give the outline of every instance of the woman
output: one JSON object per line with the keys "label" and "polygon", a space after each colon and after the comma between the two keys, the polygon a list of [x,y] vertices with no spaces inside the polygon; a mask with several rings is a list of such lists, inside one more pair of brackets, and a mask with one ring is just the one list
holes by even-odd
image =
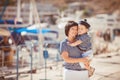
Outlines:
{"label": "woman", "polygon": [[80,51],[78,47],[73,47],[68,44],[68,43],[72,43],[76,41],[76,37],[78,33],[77,30],[78,32],[78,24],[77,23],[73,21],[70,21],[66,24],[65,29],[65,36],[66,34],[67,38],[61,42],[60,46],[60,50],[61,56],[63,59],[65,63],[64,64],[65,69],[71,70],[75,70],[80,71],[82,69],[80,65],[79,66],[79,62],[83,62],[86,66],[88,64],[88,60],[85,58],[79,58],[82,57],[82,51]]}

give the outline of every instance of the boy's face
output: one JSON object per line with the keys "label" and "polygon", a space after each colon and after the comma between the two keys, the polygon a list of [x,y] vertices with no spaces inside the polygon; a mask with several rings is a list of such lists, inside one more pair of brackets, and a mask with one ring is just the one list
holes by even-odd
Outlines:
{"label": "boy's face", "polygon": [[81,35],[88,32],[88,29],[83,25],[79,25],[78,30],[78,35]]}

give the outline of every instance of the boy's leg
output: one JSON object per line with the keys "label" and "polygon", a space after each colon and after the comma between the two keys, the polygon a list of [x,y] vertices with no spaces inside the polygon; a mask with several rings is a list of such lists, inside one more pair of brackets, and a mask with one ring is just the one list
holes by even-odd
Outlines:
{"label": "boy's leg", "polygon": [[95,68],[94,68],[90,66],[89,77],[90,77],[94,74]]}
{"label": "boy's leg", "polygon": [[95,70],[95,68],[91,67],[90,64],[85,64],[87,65],[80,63],[85,66],[83,67],[85,68],[89,71],[88,72],[89,77],[91,77],[93,74]]}
{"label": "boy's leg", "polygon": [[79,64],[82,69],[86,68],[84,64],[85,63],[80,62]]}
{"label": "boy's leg", "polygon": [[84,68],[88,70],[88,74],[90,78],[93,74],[95,70],[96,69],[90,66],[90,62],[87,64],[85,64],[81,62],[79,63],[81,67],[81,68],[85,69]]}

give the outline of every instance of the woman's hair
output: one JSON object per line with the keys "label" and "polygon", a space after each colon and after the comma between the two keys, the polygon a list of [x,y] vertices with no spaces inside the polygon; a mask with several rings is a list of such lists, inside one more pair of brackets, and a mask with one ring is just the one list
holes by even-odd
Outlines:
{"label": "woman's hair", "polygon": [[73,21],[68,21],[66,25],[65,26],[65,35],[68,36],[69,31],[71,27],[78,26],[78,23]]}
{"label": "woman's hair", "polygon": [[90,28],[90,24],[88,23],[86,19],[82,20],[84,21],[79,21],[78,25],[84,25],[88,30]]}

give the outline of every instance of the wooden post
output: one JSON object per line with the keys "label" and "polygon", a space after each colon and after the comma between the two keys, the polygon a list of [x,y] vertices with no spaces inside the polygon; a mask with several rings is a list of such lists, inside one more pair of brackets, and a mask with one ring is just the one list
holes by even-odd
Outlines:
{"label": "wooden post", "polygon": [[32,1],[30,0],[30,6],[29,10],[30,8],[29,20],[29,24],[33,24],[33,13],[32,15],[33,8]]}
{"label": "wooden post", "polygon": [[17,19],[21,18],[20,17],[21,11],[21,0],[17,0]]}

